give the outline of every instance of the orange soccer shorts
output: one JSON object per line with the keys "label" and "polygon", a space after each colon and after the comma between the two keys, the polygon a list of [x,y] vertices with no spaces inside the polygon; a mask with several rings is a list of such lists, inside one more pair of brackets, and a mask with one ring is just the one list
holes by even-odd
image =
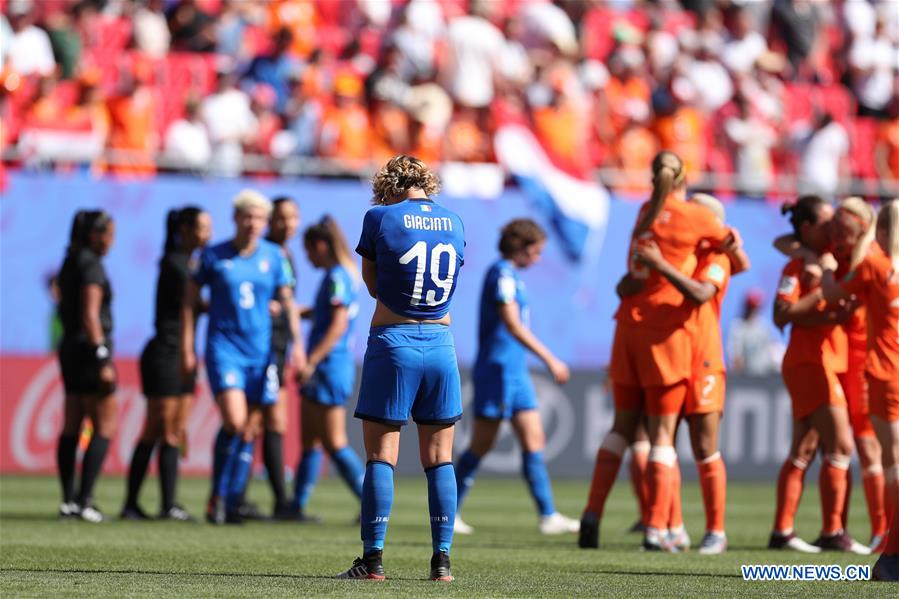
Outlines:
{"label": "orange soccer shorts", "polygon": [[846,400],[837,374],[820,364],[807,363],[794,365],[783,369],[782,373],[784,382],[791,397],[793,416],[795,420],[802,420],[808,417],[818,409],[824,406],[839,406],[846,407]]}
{"label": "orange soccer shorts", "polygon": [[691,340],[686,328],[658,329],[619,321],[616,326],[609,373],[611,380],[620,384],[646,389],[650,387],[666,387],[690,378],[692,362]]}
{"label": "orange soccer shorts", "polygon": [[867,377],[870,410],[870,414],[878,417],[888,422],[894,422],[899,420],[899,380],[881,380],[870,376]]}
{"label": "orange soccer shorts", "polygon": [[718,371],[704,373],[691,381],[684,408],[685,415],[692,415],[722,412],[724,407],[726,384],[726,373]]}
{"label": "orange soccer shorts", "polygon": [[618,383],[613,383],[613,394],[614,406],[616,411],[623,411],[642,412],[644,405],[644,391],[640,387],[625,385]]}
{"label": "orange soccer shorts", "polygon": [[868,388],[863,363],[861,364],[851,364],[848,372],[837,374],[846,399],[853,436],[856,438],[876,436],[870,420],[868,394]]}
{"label": "orange soccer shorts", "polygon": [[674,414],[679,414],[683,409],[691,387],[686,379],[672,385],[662,386],[653,386],[645,389],[645,396],[646,414],[653,416],[660,416]]}

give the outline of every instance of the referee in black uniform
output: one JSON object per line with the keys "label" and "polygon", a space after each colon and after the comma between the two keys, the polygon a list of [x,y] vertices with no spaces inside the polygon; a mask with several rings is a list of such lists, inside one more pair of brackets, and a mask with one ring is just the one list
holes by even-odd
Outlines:
{"label": "referee in black uniform", "polygon": [[[57,462],[63,496],[59,512],[61,517],[78,517],[92,523],[102,522],[105,518],[92,501],[93,487],[101,471],[111,439],[115,433],[117,414],[115,394],[117,377],[112,361],[111,335],[113,327],[111,311],[112,290],[102,260],[114,243],[115,225],[111,217],[103,211],[78,211],[74,218],[65,260],[58,276],[60,299],[58,309],[63,331],[58,353],[65,390],[64,422],[57,449]],[[76,494],[74,481],[77,446],[85,416],[90,419],[93,429],[91,439],[83,458],[80,490]]]}
{"label": "referee in black uniform", "polygon": [[155,335],[145,346],[140,359],[140,368],[143,391],[148,401],[145,424],[142,435],[132,455],[127,482],[127,496],[120,518],[131,520],[143,520],[149,517],[139,506],[138,497],[154,448],[158,447],[158,462],[161,496],[160,518],[178,521],[194,521],[187,511],[175,502],[175,494],[180,446],[185,436],[187,419],[194,398],[195,372],[187,376],[182,373],[180,358],[181,344],[180,312],[191,259],[196,259],[194,254],[208,243],[212,233],[212,223],[210,215],[195,205],[169,211],[166,221],[166,239],[159,267],[155,307]]}

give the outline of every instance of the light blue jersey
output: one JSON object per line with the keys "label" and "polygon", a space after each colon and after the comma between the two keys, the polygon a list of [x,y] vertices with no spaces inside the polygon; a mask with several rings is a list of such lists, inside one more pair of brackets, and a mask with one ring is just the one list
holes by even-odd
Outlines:
{"label": "light blue jersey", "polygon": [[344,354],[349,352],[349,340],[355,318],[358,312],[357,295],[358,283],[346,268],[339,264],[327,270],[318,289],[313,308],[313,324],[308,341],[307,351],[311,352],[322,339],[331,324],[334,307],[343,306],[347,308],[349,317],[349,326],[333,348],[331,354]]}
{"label": "light blue jersey", "polygon": [[276,297],[279,289],[292,284],[291,272],[283,265],[286,259],[279,246],[261,239],[255,252],[248,256],[241,256],[230,241],[208,247],[202,252],[199,264],[192,277],[199,286],[210,286],[209,320],[206,352],[208,357],[226,357],[235,359],[248,366],[264,366],[270,362],[272,321],[269,309],[269,302]]}
{"label": "light blue jersey", "polygon": [[369,210],[364,217],[362,233],[355,252],[377,264],[377,297],[384,305],[396,314],[410,318],[436,320],[446,315],[449,310],[459,270],[463,264],[464,234],[462,222],[456,214],[428,199],[408,200],[388,206],[377,206]]}
{"label": "light blue jersey", "polygon": [[492,265],[486,274],[480,300],[479,343],[476,364],[498,364],[510,370],[520,371],[525,369],[526,352],[524,346],[512,336],[500,317],[499,305],[514,302],[518,303],[520,319],[525,326],[529,326],[529,312],[525,284],[520,278],[516,268],[507,259],[500,259]]}

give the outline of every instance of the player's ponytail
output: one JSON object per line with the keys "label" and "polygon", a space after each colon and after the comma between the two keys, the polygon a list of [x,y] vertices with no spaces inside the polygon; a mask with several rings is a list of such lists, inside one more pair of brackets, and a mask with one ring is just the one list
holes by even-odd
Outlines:
{"label": "player's ponytail", "polygon": [[677,188],[685,185],[685,175],[682,160],[674,153],[666,150],[658,153],[652,162],[653,188],[647,210],[634,229],[634,238],[648,231],[661,211],[668,196]]}
{"label": "player's ponytail", "polygon": [[345,236],[334,218],[326,213],[319,222],[307,228],[304,234],[304,243],[310,244],[319,241],[325,241],[333,258],[346,269],[355,280],[360,280],[359,272],[348,246]]}
{"label": "player's ponytail", "polygon": [[894,274],[899,273],[899,197],[883,205],[880,210],[877,221],[877,228],[886,233],[887,244],[884,249],[890,259]]}
{"label": "player's ponytail", "polygon": [[166,219],[166,234],[163,251],[164,254],[169,254],[174,252],[178,249],[179,239],[180,209],[172,209],[168,211]]}
{"label": "player's ponytail", "polygon": [[850,270],[855,268],[863,260],[875,238],[877,214],[871,205],[863,199],[859,197],[848,197],[839,204],[837,211],[849,214],[863,227],[863,234],[853,248],[849,266]]}
{"label": "player's ponytail", "polygon": [[69,243],[66,249],[66,254],[69,255],[78,249],[82,245],[83,232],[86,216],[89,211],[83,210],[78,210],[73,217],[69,237]]}
{"label": "player's ponytail", "polygon": [[805,195],[798,198],[796,202],[792,204],[784,204],[781,208],[782,215],[789,215],[789,219],[797,239],[801,241],[801,225],[805,223],[816,224],[818,219],[818,213],[821,207],[825,205],[825,200],[819,196],[815,195]]}

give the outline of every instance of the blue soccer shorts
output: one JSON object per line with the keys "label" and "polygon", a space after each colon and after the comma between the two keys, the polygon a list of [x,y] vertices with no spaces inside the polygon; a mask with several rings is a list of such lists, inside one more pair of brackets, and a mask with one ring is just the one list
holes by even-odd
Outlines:
{"label": "blue soccer shorts", "polygon": [[326,406],[343,406],[352,392],[355,379],[355,366],[350,353],[346,352],[338,356],[333,354],[329,356],[318,365],[310,380],[303,385],[300,391],[303,400],[311,401]]}
{"label": "blue soccer shorts", "polygon": [[397,426],[405,425],[411,417],[418,424],[449,424],[458,421],[462,416],[461,386],[458,365],[452,335],[447,326],[434,324],[402,324],[371,328],[363,364],[360,393],[355,413],[356,418]]}
{"label": "blue soccer shorts", "polygon": [[271,405],[277,402],[280,387],[278,377],[277,366],[272,362],[260,364],[248,364],[246,360],[238,357],[212,353],[206,356],[206,367],[211,389],[214,395],[218,396],[221,392],[231,389],[243,390],[248,404],[259,405]]}
{"label": "blue soccer shorts", "polygon": [[476,418],[495,420],[509,419],[518,412],[538,408],[536,393],[530,375],[525,367],[511,369],[499,364],[477,364],[473,373],[474,393],[474,412]]}

